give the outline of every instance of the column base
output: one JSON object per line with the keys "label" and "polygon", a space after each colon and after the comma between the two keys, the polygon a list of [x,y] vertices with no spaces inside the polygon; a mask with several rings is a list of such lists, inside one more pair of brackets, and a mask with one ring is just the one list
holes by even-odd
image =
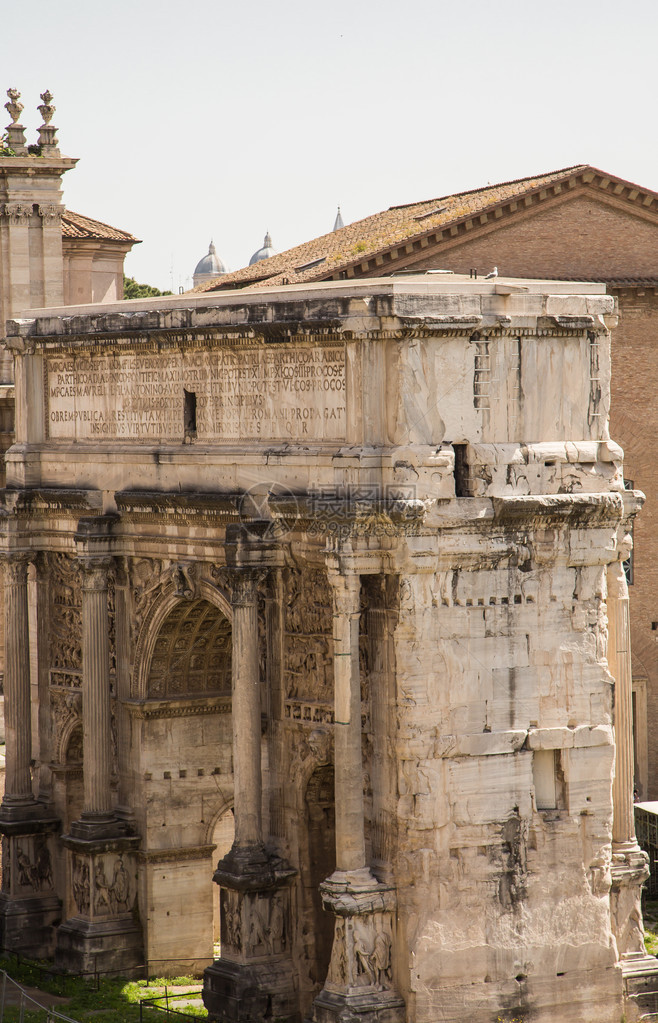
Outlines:
{"label": "column base", "polygon": [[331,992],[325,988],[314,1001],[312,1023],[405,1023],[406,1015],[404,999],[392,992],[363,991],[345,992]]}
{"label": "column base", "polygon": [[73,974],[92,974],[97,971],[104,975],[123,975],[143,965],[143,941],[141,929],[130,917],[100,921],[73,917],[61,925],[57,931],[56,966]]}
{"label": "column base", "polygon": [[17,799],[5,796],[0,805],[0,833],[7,833],[5,826],[14,824],[19,825],[29,822],[59,822],[51,808],[33,798]]}
{"label": "column base", "polygon": [[312,1023],[406,1023],[405,1002],[394,988],[393,965],[394,916],[396,905],[396,893],[392,886],[378,883],[367,868],[350,872],[337,871],[320,886],[324,907],[335,914],[335,928],[331,960],[325,986],[313,1003]]}
{"label": "column base", "polygon": [[58,928],[54,962],[59,968],[78,974],[90,973],[117,974],[128,972],[144,964],[142,928],[136,923],[137,893],[136,847],[139,843],[139,837],[117,836],[115,826],[115,834],[108,838],[82,838],[72,835],[63,836],[62,841],[67,850],[67,920]]}
{"label": "column base", "polygon": [[626,1016],[629,1020],[644,1018],[646,1014],[658,1013],[658,958],[637,952],[623,957],[621,963],[623,982],[624,1004]]}
{"label": "column base", "polygon": [[642,886],[649,876],[648,855],[635,843],[628,843],[624,847],[613,846],[613,860],[611,868],[611,880],[610,903],[612,928],[617,944],[618,954],[623,965],[625,960],[645,955],[643,922],[642,918],[641,897]]}
{"label": "column base", "polygon": [[56,818],[43,816],[47,812],[41,804],[33,803],[28,807],[24,806],[21,815],[17,816],[18,806],[14,806],[9,817],[0,814],[0,833],[2,837],[3,862],[2,891],[0,898],[0,946],[5,949],[19,952],[34,958],[50,958],[54,953],[56,929],[62,918],[62,903],[55,891],[52,863],[52,843],[60,822]]}
{"label": "column base", "polygon": [[62,901],[54,894],[42,897],[13,898],[4,894],[0,896],[0,943],[3,950],[20,953],[33,959],[52,958],[55,949],[56,930],[61,921],[62,911]]}
{"label": "column base", "polygon": [[279,1023],[300,1023],[300,1016],[295,995],[291,964],[289,960],[274,960],[263,963],[240,964],[220,958],[204,971],[203,1001],[210,1020],[226,1023],[260,1023],[271,1018]]}
{"label": "column base", "polygon": [[220,885],[221,935],[222,957],[204,971],[203,1001],[211,1019],[227,1023],[262,1023],[262,1019],[292,1023],[301,1023],[292,967],[292,947],[290,917],[290,884],[297,872],[279,857],[268,852],[261,843],[243,847],[234,846],[218,865],[213,880]]}
{"label": "column base", "polygon": [[127,822],[118,820],[114,814],[87,814],[83,813],[79,819],[71,823],[70,830],[70,836],[65,836],[79,841],[88,842],[108,840],[119,838],[130,837],[134,834]]}

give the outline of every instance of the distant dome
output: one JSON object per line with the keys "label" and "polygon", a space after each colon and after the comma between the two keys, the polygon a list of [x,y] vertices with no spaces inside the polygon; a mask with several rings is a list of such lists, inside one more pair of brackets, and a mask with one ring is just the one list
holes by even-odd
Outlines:
{"label": "distant dome", "polygon": [[272,246],[272,240],[269,231],[265,235],[263,247],[255,252],[250,259],[249,264],[250,266],[260,261],[271,257],[277,253]]}
{"label": "distant dome", "polygon": [[198,285],[228,272],[226,266],[218,256],[213,242],[211,241],[208,252],[197,264],[193,276],[193,284],[195,287]]}

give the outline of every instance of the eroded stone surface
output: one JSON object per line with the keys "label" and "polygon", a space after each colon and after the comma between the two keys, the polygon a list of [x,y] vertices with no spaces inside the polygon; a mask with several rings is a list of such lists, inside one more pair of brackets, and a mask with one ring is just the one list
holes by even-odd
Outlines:
{"label": "eroded stone surface", "polygon": [[[506,295],[485,281],[381,281],[170,300],[136,309],[53,310],[9,326],[8,347],[16,353],[19,434],[9,456],[1,544],[11,564],[40,552],[30,576],[31,630],[38,624],[32,697],[52,712],[39,714],[35,791],[51,800],[71,839],[52,840],[52,891],[65,904],[65,924],[42,920],[66,962],[87,962],[94,941],[111,967],[135,949],[135,932],[121,929],[130,908],[139,913],[144,957],[158,971],[211,962],[213,928],[223,952],[206,974],[206,1003],[215,1019],[267,1018],[425,1023],[521,1018],[617,1023],[623,1010],[620,961],[637,945],[639,876],[631,836],[612,846],[615,727],[613,692],[623,651],[609,661],[610,572],[626,557],[624,539],[642,496],[623,490],[622,453],[608,436],[609,334],[614,304],[600,286],[522,282]],[[42,803],[22,808],[5,796],[5,859],[10,879]],[[109,625],[105,641],[84,621],[82,565],[100,575]],[[32,754],[27,731],[8,734],[8,756],[23,773]],[[3,919],[26,912],[21,888],[3,894]],[[234,845],[212,853],[234,811]],[[19,657],[8,688],[26,687]],[[23,813],[22,840],[12,838],[12,815]]]}

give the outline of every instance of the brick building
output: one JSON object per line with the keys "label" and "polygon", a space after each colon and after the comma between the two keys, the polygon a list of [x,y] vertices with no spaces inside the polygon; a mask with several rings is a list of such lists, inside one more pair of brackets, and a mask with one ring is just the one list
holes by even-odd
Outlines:
{"label": "brick building", "polygon": [[658,429],[652,350],[658,314],[658,194],[587,165],[580,166],[388,209],[198,288],[210,291],[368,277],[441,269],[461,273],[487,274],[496,265],[501,276],[510,277],[604,281],[618,300],[620,322],[613,334],[613,366],[611,408],[611,434],[625,448],[625,477],[648,496],[635,528],[631,597],[635,725],[636,788],[643,799],[658,799],[658,646],[658,610],[654,596],[658,583],[658,471],[646,440]]}

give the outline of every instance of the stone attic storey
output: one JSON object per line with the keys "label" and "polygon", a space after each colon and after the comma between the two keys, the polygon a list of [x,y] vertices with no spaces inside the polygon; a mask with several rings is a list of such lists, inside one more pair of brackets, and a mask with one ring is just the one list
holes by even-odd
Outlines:
{"label": "stone attic storey", "polygon": [[[631,703],[626,586],[622,566],[641,494],[623,488],[621,450],[608,436],[610,337],[616,307],[601,285],[436,275],[201,295],[111,306],[40,310],[8,323],[6,345],[15,357],[17,422],[0,519],[6,606],[7,787],[0,815],[3,839],[2,942],[71,969],[122,970],[146,962],[153,973],[205,967],[204,997],[211,1019],[234,1023],[505,1021],[616,1023],[633,1014],[633,980],[656,963],[644,955],[639,894],[648,869],[633,832]],[[221,956],[212,960],[213,937],[220,935]]]}

